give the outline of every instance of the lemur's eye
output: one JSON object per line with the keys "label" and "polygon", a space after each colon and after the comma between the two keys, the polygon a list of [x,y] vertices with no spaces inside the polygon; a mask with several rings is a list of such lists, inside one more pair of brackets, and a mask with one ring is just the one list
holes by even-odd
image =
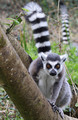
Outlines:
{"label": "lemur's eye", "polygon": [[46,65],[47,70],[48,69],[52,68],[52,67],[48,62]]}
{"label": "lemur's eye", "polygon": [[55,65],[55,68],[58,69],[60,68],[60,64],[59,63]]}

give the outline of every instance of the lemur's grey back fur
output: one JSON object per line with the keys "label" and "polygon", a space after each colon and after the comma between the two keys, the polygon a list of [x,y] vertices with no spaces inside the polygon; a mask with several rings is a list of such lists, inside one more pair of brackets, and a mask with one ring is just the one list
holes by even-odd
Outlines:
{"label": "lemur's grey back fur", "polygon": [[43,53],[47,54],[51,52],[51,49],[49,39],[49,34],[48,27],[47,23],[46,16],[43,12],[41,7],[36,3],[35,2],[31,2],[27,4],[24,8],[26,8],[28,11],[26,15],[26,17],[29,22],[30,24],[31,22],[31,27],[33,31],[34,38],[36,42],[36,46],[38,50],[38,51],[39,56],[41,52],[45,52]]}
{"label": "lemur's grey back fur", "polygon": [[[71,92],[70,87],[66,79],[65,74],[66,74],[65,69],[64,63],[67,57],[67,55],[59,55],[55,53],[52,53],[51,50],[49,39],[49,35],[48,26],[46,20],[45,14],[42,12],[42,8],[36,3],[34,2],[30,2],[23,8],[26,8],[28,11],[26,17],[30,23],[31,23],[34,36],[36,42],[36,46],[38,49],[38,51],[39,57],[30,64],[29,68],[29,72],[32,77],[35,81],[42,92],[48,99],[54,111],[57,110],[63,119],[63,116],[64,118],[62,110],[59,108],[63,108],[70,103],[72,95]],[[66,27],[68,25],[67,22],[64,21],[67,20],[62,17],[63,19],[63,23],[65,23]],[[60,13],[68,15],[67,14],[67,12],[65,8],[64,12],[60,11],[62,12]],[[65,28],[64,24],[63,25],[63,29],[65,29]],[[62,4],[61,6],[61,11],[62,10]],[[67,41],[67,39],[63,39],[66,41]],[[64,30],[63,32],[65,32]]]}
{"label": "lemur's grey back fur", "polygon": [[69,27],[69,15],[68,14],[66,5],[65,5],[63,1],[62,3],[62,0],[60,2],[60,11],[61,15],[62,29],[62,42],[66,44],[68,44],[70,42],[70,38]]}

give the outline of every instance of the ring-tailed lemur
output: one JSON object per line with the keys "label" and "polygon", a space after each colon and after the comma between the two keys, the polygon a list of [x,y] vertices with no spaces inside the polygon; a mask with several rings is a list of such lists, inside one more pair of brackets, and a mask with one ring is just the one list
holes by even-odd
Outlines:
{"label": "ring-tailed lemur", "polygon": [[36,46],[38,49],[38,53],[39,57],[30,64],[29,68],[29,72],[32,77],[35,81],[42,92],[46,97],[51,105],[54,111],[58,111],[62,118],[64,117],[63,112],[61,108],[63,108],[70,103],[72,95],[71,92],[70,87],[66,79],[65,74],[65,68],[64,63],[67,57],[67,55],[60,55],[51,52],[51,48],[49,38],[49,34],[48,27],[45,14],[43,13],[42,9],[38,4],[34,2],[30,2],[23,8],[26,8],[28,11],[26,17],[31,24],[32,30],[33,30],[34,38],[36,42]]}
{"label": "ring-tailed lemur", "polygon": [[69,26],[69,15],[68,14],[66,4],[65,6],[64,2],[61,1],[63,0],[60,0],[60,11],[61,15],[62,27],[62,42],[66,44],[70,43],[70,39]]}

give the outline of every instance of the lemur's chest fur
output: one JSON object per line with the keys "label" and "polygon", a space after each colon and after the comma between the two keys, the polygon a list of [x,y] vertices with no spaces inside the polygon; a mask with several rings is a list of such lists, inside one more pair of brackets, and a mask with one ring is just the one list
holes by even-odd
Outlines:
{"label": "lemur's chest fur", "polygon": [[38,75],[39,82],[38,85],[43,94],[44,94],[49,100],[51,96],[50,96],[52,92],[52,86],[54,85],[55,81],[55,79],[51,76],[46,74],[46,73],[43,69],[41,70],[40,71]]}

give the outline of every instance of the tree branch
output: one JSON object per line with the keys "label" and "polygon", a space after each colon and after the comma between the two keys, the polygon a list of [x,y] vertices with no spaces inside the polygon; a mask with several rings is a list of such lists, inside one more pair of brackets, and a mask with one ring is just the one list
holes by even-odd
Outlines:
{"label": "tree branch", "polygon": [[24,48],[22,48],[18,41],[14,38],[15,37],[10,34],[8,34],[8,36],[9,40],[14,48],[21,59],[26,68],[28,69],[30,64],[32,61],[31,57],[25,52]]}
{"label": "tree branch", "polygon": [[[45,98],[40,91],[36,84],[32,79],[28,73],[28,72],[17,53],[13,47],[5,34],[1,28],[0,29],[0,77],[2,80],[4,84],[4,86],[3,86],[6,91],[11,98],[17,108],[25,120],[61,120],[60,116],[52,111],[51,107]],[[65,116],[64,120],[77,120],[77,119],[66,116]]]}
{"label": "tree branch", "polygon": [[[14,48],[21,59],[26,68],[28,69],[29,66],[32,61],[32,58],[25,52],[24,48],[22,48],[18,41],[14,38],[13,34],[9,33],[11,34],[7,34],[7,35],[9,39],[9,40]],[[3,28],[5,32],[5,33],[3,32],[2,34],[4,35],[6,33],[6,30],[3,26]],[[0,25],[0,29],[3,29],[1,27]]]}

